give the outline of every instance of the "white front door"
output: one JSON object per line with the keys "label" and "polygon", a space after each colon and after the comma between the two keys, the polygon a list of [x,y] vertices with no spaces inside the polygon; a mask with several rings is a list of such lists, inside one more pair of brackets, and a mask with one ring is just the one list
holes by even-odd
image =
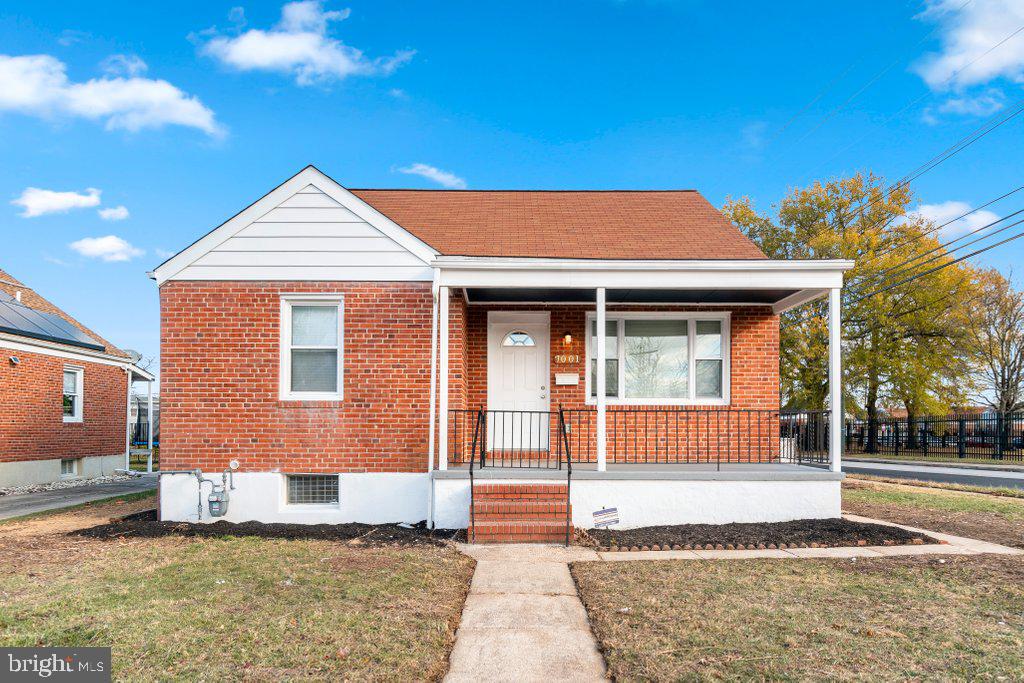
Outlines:
{"label": "white front door", "polygon": [[488,445],[490,449],[525,451],[545,451],[548,447],[550,392],[550,328],[549,315],[545,312],[488,312]]}

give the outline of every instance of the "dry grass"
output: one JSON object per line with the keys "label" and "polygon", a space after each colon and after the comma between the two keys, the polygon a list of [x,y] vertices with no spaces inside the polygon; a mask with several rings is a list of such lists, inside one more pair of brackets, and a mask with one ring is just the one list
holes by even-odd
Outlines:
{"label": "dry grass", "polygon": [[[190,679],[416,680],[441,678],[446,669],[448,655],[474,564],[451,547],[366,548],[325,541],[246,538],[181,539],[176,537],[109,542],[64,534],[79,526],[79,511],[0,527],[0,640],[4,645],[113,646],[115,678],[139,680]],[[90,523],[109,516],[113,507],[89,509]]]}
{"label": "dry grass", "polygon": [[1024,666],[1024,561],[1016,557],[978,556],[941,560],[934,557],[831,561],[785,560],[576,563],[572,569],[598,639],[615,680],[791,680],[1020,679]]}
{"label": "dry grass", "polygon": [[843,510],[850,513],[941,532],[1024,548],[1024,499],[964,491],[873,481],[847,481],[843,484]]}

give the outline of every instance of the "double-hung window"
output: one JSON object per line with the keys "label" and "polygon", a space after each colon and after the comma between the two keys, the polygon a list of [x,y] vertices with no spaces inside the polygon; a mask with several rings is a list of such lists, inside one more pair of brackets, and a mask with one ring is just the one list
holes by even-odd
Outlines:
{"label": "double-hung window", "polygon": [[[722,405],[728,403],[728,314],[652,313],[611,313],[606,318],[606,392],[609,403],[671,405],[699,404]],[[588,395],[591,403],[596,396],[596,321],[591,314],[588,318]]]}
{"label": "double-hung window", "polygon": [[75,367],[65,367],[63,372],[62,409],[64,422],[83,422],[83,391],[84,369]]}
{"label": "double-hung window", "polygon": [[341,296],[298,295],[282,297],[281,364],[281,398],[287,400],[340,400],[343,396],[343,304]]}

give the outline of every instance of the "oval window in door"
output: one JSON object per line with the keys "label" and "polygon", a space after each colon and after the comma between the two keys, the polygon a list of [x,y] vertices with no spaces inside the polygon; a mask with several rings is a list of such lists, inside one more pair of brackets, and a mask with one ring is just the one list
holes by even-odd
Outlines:
{"label": "oval window in door", "polygon": [[503,339],[502,346],[509,347],[531,347],[535,346],[535,341],[527,332],[519,330],[515,330],[508,333]]}

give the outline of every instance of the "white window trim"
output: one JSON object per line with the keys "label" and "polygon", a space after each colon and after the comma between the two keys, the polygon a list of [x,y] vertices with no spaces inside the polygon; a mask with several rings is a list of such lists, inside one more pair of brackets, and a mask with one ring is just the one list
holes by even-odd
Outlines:
{"label": "white window trim", "polygon": [[[340,294],[283,294],[281,298],[280,332],[279,399],[286,401],[341,401],[344,397],[344,296]],[[296,392],[291,390],[291,367],[290,358],[291,348],[292,308],[296,305],[336,306],[338,311],[338,333],[337,392]]]}
{"label": "white window trim", "polygon": [[[688,320],[688,359],[689,363],[688,378],[688,391],[693,398],[669,398],[665,399],[606,397],[606,405],[641,406],[669,406],[673,405],[726,406],[730,405],[731,375],[731,312],[675,312],[607,311],[606,321],[635,320]],[[722,398],[696,398],[695,370],[696,366],[696,323],[698,321],[720,321],[722,326]],[[586,317],[585,338],[585,405],[596,405],[596,397],[592,395],[590,372],[591,338],[590,331],[596,319],[596,312],[588,311]],[[621,393],[625,387],[625,364],[620,356],[618,367],[618,385]],[[617,346],[621,353],[624,348],[624,324],[617,326],[618,338]]]}
{"label": "white window trim", "polygon": [[[84,368],[80,366],[73,366],[65,365],[62,372],[61,393],[61,411],[64,423],[82,423],[84,420]],[[77,390],[76,397],[78,399],[75,406],[76,410],[74,415],[63,415],[63,375],[68,372],[73,372],[77,375],[76,386]]]}

